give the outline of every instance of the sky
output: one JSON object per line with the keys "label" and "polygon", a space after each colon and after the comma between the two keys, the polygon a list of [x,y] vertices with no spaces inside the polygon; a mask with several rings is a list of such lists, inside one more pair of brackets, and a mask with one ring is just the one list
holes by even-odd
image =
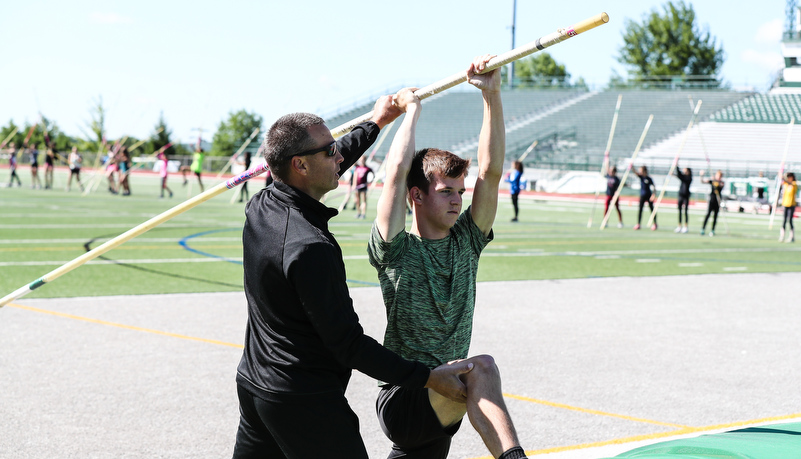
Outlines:
{"label": "sky", "polygon": [[[305,111],[329,116],[343,108],[404,86],[424,86],[464,70],[476,54],[499,54],[512,48],[513,0],[405,1],[301,0],[153,1],[29,0],[5,3],[0,11],[0,124],[35,122],[41,113],[69,135],[85,137],[93,108],[100,99],[106,110],[107,137],[113,139],[127,135],[142,138],[152,134],[162,112],[174,140],[191,144],[199,134],[208,142],[227,114],[243,109],[263,116],[266,128],[284,113]],[[553,2],[517,0],[515,40],[518,47],[602,12],[608,13],[611,22],[546,49],[575,78],[582,77],[592,87],[601,88],[613,74],[626,75],[626,68],[617,62],[626,20],[640,22],[652,9],[662,10],[663,0],[624,0]],[[767,0],[746,7],[718,0],[692,0],[699,26],[709,31],[726,52],[721,77],[734,88],[749,88],[765,92],[782,66],[780,42],[784,21],[785,1]]]}

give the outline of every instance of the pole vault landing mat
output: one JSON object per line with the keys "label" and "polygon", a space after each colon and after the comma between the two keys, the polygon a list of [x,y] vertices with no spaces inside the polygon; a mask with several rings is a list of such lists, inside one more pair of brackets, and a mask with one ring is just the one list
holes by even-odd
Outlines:
{"label": "pole vault landing mat", "polygon": [[641,447],[619,455],[615,458],[679,459],[770,459],[801,458],[801,423],[787,423],[748,428],[725,432],[663,442]]}

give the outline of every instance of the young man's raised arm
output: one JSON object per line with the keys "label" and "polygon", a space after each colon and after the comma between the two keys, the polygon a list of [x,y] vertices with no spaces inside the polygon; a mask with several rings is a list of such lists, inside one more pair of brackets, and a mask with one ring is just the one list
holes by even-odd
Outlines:
{"label": "young man's raised arm", "polygon": [[490,232],[496,215],[498,200],[498,189],[503,173],[503,166],[505,154],[505,129],[500,89],[501,77],[499,68],[482,75],[477,74],[485,69],[487,62],[494,56],[486,55],[474,60],[467,72],[468,82],[482,90],[484,109],[483,122],[479,138],[478,151],[478,159],[479,171],[472,198],[471,211],[472,218],[481,231],[487,236]]}
{"label": "young man's raised arm", "polygon": [[415,131],[421,108],[420,100],[414,93],[414,88],[404,88],[395,97],[395,105],[406,114],[393,140],[390,150],[385,159],[385,165],[386,175],[382,192],[378,202],[377,209],[376,226],[384,241],[389,242],[400,232],[404,229],[406,218],[406,198],[407,194],[406,181],[415,152]]}

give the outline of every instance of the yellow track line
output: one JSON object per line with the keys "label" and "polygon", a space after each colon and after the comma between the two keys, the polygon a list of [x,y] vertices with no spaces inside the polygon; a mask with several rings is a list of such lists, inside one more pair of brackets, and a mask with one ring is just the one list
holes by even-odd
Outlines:
{"label": "yellow track line", "polygon": [[11,303],[10,302],[7,306],[40,313],[92,323],[115,327],[130,330],[137,331],[182,339],[207,343],[242,349],[244,345],[215,340],[195,337],[139,327],[122,324],[84,317],[70,314],[47,310]]}
{"label": "yellow track line", "polygon": [[[628,420],[678,428],[679,430],[620,438],[598,442],[526,451],[528,456],[568,451],[635,442],[717,430],[791,419],[801,418],[801,413],[767,418],[701,427],[693,427],[655,421],[610,413],[525,397],[504,393],[505,397],[591,414],[615,417]],[[6,306],[30,311],[97,324],[181,339],[242,349],[244,345],[184,335],[122,324],[37,308],[10,303]],[[473,459],[492,459],[491,455]]]}
{"label": "yellow track line", "polygon": [[652,424],[663,426],[672,427],[680,429],[685,429],[692,428],[689,426],[657,421],[617,414],[590,409],[572,406],[560,403],[553,402],[505,393],[503,394],[505,397],[549,406],[564,409],[602,416],[613,417],[636,422]]}

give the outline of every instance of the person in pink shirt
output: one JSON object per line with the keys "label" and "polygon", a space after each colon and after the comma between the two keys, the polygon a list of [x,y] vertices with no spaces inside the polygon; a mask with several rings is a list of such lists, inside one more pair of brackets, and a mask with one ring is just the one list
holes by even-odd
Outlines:
{"label": "person in pink shirt", "polygon": [[375,175],[373,170],[368,165],[367,167],[365,159],[362,155],[359,159],[353,173],[354,175],[354,186],[356,191],[355,200],[355,206],[357,210],[357,218],[366,218],[367,196],[368,187],[370,182],[369,175]]}
{"label": "person in pink shirt", "polygon": [[160,169],[161,185],[161,191],[160,198],[164,198],[165,189],[169,194],[170,199],[173,195],[173,193],[167,185],[168,169],[168,157],[166,153],[162,151],[158,154],[157,158],[162,162]]}

